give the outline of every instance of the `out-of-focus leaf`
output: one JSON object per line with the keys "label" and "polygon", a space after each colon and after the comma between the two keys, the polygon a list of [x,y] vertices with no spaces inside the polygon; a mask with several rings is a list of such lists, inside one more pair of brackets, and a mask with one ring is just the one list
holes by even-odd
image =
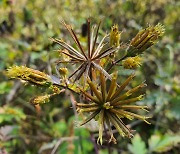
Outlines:
{"label": "out-of-focus leaf", "polygon": [[39,150],[38,153],[41,153],[46,150],[51,149],[54,147],[57,142],[58,141],[54,140],[53,141],[42,145]]}
{"label": "out-of-focus leaf", "polygon": [[149,150],[155,152],[160,152],[158,153],[165,152],[171,149],[179,143],[180,143],[180,135],[175,135],[165,134],[164,136],[160,134],[154,134],[156,135],[152,135],[149,140],[148,142],[149,144]]}
{"label": "out-of-focus leaf", "polygon": [[25,119],[26,117],[27,116],[23,113],[22,109],[14,107],[4,106],[0,108],[0,123],[6,121],[6,122],[10,122],[14,119],[16,119],[18,121],[22,119]]}
{"label": "out-of-focus leaf", "polygon": [[0,85],[0,94],[3,94],[10,91],[11,89],[10,83],[6,82],[1,82]]}
{"label": "out-of-focus leaf", "polygon": [[147,153],[147,149],[146,148],[145,143],[141,138],[139,134],[136,134],[132,140],[132,144],[129,144],[128,147],[129,151],[133,154],[146,154]]}
{"label": "out-of-focus leaf", "polygon": [[53,135],[58,137],[62,136],[63,133],[67,130],[67,126],[65,121],[64,120],[60,120],[62,121],[57,122],[52,125],[52,129]]}
{"label": "out-of-focus leaf", "polygon": [[175,118],[179,120],[180,118],[180,96],[178,96],[176,97],[172,99],[171,98],[170,104],[171,106],[167,112],[169,113],[167,114],[169,114]]}

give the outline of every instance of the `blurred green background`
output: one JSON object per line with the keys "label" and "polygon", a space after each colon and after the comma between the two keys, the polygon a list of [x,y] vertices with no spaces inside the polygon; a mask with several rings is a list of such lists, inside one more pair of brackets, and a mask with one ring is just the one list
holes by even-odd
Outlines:
{"label": "blurred green background", "polygon": [[[93,0],[0,0],[0,153],[25,154],[40,154],[61,153],[76,154],[97,153],[104,154],[108,153],[108,146],[112,147],[110,153],[116,154],[120,153],[125,154],[136,154],[157,153],[180,154],[180,52],[180,1],[176,0]],[[5,70],[12,65],[24,65],[51,74],[55,74],[54,63],[59,57],[58,53],[53,50],[58,47],[49,40],[50,37],[62,38],[68,41],[69,37],[59,20],[64,20],[71,24],[80,38],[85,43],[81,30],[82,26],[88,17],[93,17],[93,24],[102,19],[102,24],[100,33],[101,37],[105,32],[109,32],[112,24],[118,24],[122,34],[121,42],[128,43],[141,28],[160,23],[164,25],[166,30],[165,34],[158,43],[146,51],[143,64],[141,68],[137,70],[137,76],[131,85],[136,85],[145,79],[148,85],[146,89],[146,97],[142,103],[149,106],[152,119],[150,119],[151,125],[145,123],[137,120],[132,122],[128,121],[132,128],[136,130],[134,138],[130,139],[123,138],[117,134],[117,144],[98,146],[94,140],[98,137],[97,126],[91,125],[87,127],[78,127],[76,121],[76,117],[71,106],[72,96],[67,92],[53,98],[49,103],[45,104],[40,107],[41,112],[38,114],[35,108],[29,102],[32,97],[46,93],[46,89],[23,83],[17,80],[9,80],[5,75]],[[122,76],[127,74],[127,71],[119,71]]]}

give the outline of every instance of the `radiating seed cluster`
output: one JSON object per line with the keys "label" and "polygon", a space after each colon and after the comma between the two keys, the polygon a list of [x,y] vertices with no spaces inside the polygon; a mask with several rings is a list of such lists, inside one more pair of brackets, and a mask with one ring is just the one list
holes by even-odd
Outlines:
{"label": "radiating seed cluster", "polygon": [[109,88],[106,87],[106,81],[105,77],[101,72],[100,75],[100,86],[90,80],[88,80],[88,82],[90,89],[93,93],[89,93],[85,91],[82,89],[80,89],[81,91],[84,95],[89,100],[87,104],[83,103],[77,103],[77,111],[80,113],[92,113],[80,124],[82,125],[86,124],[88,122],[94,118],[94,119],[98,118],[99,128],[99,137],[97,142],[101,142],[99,143],[102,144],[102,139],[104,127],[107,126],[109,131],[110,136],[111,136],[109,141],[111,142],[111,141],[115,142],[115,138],[113,136],[112,129],[112,125],[117,129],[120,134],[120,135],[129,137],[130,138],[133,136],[130,129],[125,125],[122,119],[126,118],[131,120],[135,118],[143,120],[148,123],[146,119],[149,117],[142,116],[135,113],[131,111],[131,110],[135,111],[139,109],[143,109],[143,110],[147,109],[147,106],[131,105],[134,103],[143,99],[143,95],[140,95],[134,98],[134,94],[141,89],[147,85],[143,83],[136,87],[124,92],[124,90],[129,83],[134,77],[136,75],[132,74],[122,83],[119,87],[116,81],[117,79],[117,74],[114,74]]}
{"label": "radiating seed cluster", "polygon": [[108,46],[107,43],[103,43],[108,36],[109,35],[105,35],[99,43],[97,46],[97,43],[98,35],[100,24],[100,22],[97,27],[98,28],[93,27],[91,30],[90,23],[91,25],[89,18],[87,21],[88,28],[88,32],[87,47],[85,50],[82,46],[77,36],[70,25],[68,25],[64,22],[62,22],[65,27],[68,31],[76,44],[78,48],[78,50],[77,50],[67,43],[60,39],[51,39],[58,44],[64,49],[67,49],[65,50],[59,50],[59,52],[69,57],[69,60],[65,61],[59,61],[59,63],[68,63],[75,64],[78,66],[77,67],[74,71],[69,77],[69,79],[76,75],[75,79],[73,80],[75,81],[79,80],[82,76],[84,73],[84,78],[86,79],[87,77],[92,75],[94,69],[102,71],[104,75],[110,79],[110,75],[107,73],[105,69],[100,66],[99,61],[103,58],[104,58],[118,50],[118,45],[114,46]]}

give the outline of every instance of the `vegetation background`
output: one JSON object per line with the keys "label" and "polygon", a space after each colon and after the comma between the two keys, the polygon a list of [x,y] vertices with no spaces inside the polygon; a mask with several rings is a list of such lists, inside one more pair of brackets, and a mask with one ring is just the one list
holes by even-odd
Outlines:
{"label": "vegetation background", "polygon": [[[49,40],[50,37],[62,38],[67,41],[69,37],[60,22],[60,20],[64,20],[71,24],[79,35],[81,41],[85,43],[85,39],[82,35],[81,28],[89,16],[93,17],[93,22],[97,23],[101,18],[103,22],[100,33],[102,36],[105,32],[109,32],[113,24],[117,24],[122,32],[121,42],[129,42],[141,28],[160,23],[165,24],[166,33],[158,43],[146,51],[143,64],[141,68],[137,70],[137,76],[131,85],[136,85],[145,79],[147,84],[146,92],[146,96],[142,103],[148,105],[152,116],[151,125],[145,123],[138,120],[130,123],[131,127],[136,130],[134,138],[130,139],[123,138],[117,134],[117,145],[109,145],[111,148],[110,152],[114,154],[120,153],[125,154],[134,154],[159,153],[176,154],[180,153],[180,68],[180,1],[176,0],[111,0],[28,0],[0,0],[0,153],[25,154],[38,154],[61,153],[76,154],[97,153],[104,154],[108,153],[108,145],[98,146],[94,140],[98,134],[96,126],[82,127],[78,127],[76,123],[76,118],[71,105],[71,100],[68,92],[64,93],[52,98],[49,103],[42,105],[40,109],[40,113],[29,103],[31,98],[38,95],[45,94],[46,90],[38,87],[23,83],[17,80],[9,80],[4,73],[7,68],[14,65],[24,65],[51,74],[55,74],[54,63],[59,57],[58,53],[54,51],[58,47]],[[123,76],[128,74],[128,71],[118,72]]]}

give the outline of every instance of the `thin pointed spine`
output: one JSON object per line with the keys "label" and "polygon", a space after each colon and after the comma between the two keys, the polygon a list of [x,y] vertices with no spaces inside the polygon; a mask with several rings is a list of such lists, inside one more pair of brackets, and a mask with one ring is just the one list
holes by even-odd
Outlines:
{"label": "thin pointed spine", "polygon": [[[113,47],[110,47],[104,51],[96,56],[91,60],[94,60],[100,58],[100,60],[102,55],[102,58],[110,54],[115,51],[117,50],[113,50],[112,51]],[[109,54],[108,51],[111,51]]]}
{"label": "thin pointed spine", "polygon": [[100,103],[95,97],[84,91],[80,88],[80,91],[87,97],[94,102],[99,105]]}
{"label": "thin pointed spine", "polygon": [[109,101],[111,97],[115,92],[117,87],[116,80],[117,82],[117,73],[118,72],[114,73],[112,79],[109,90],[108,91],[107,97],[107,101]]}
{"label": "thin pointed spine", "polygon": [[75,75],[80,69],[81,71],[81,69],[84,65],[84,63],[83,63],[69,76],[69,79]]}
{"label": "thin pointed spine", "polygon": [[80,79],[86,69],[87,65],[88,64],[84,64],[83,67],[82,67],[74,80],[74,82],[75,82]]}
{"label": "thin pointed spine", "polygon": [[101,72],[110,80],[112,80],[111,76],[99,65],[92,61],[92,63],[96,69],[97,69]]}
{"label": "thin pointed spine", "polygon": [[70,25],[67,25],[64,21],[62,22],[63,24],[69,32],[71,36],[74,40],[77,45],[82,53],[86,59],[88,59],[83,49],[82,48],[82,47],[75,33]]}
{"label": "thin pointed spine", "polygon": [[100,78],[101,90],[103,102],[107,101],[106,100],[106,82],[105,77],[100,71]]}
{"label": "thin pointed spine", "polygon": [[71,58],[80,62],[84,60],[82,59],[81,59],[72,55],[67,53],[63,51],[61,51],[62,53],[70,57]]}
{"label": "thin pointed spine", "polygon": [[51,38],[52,40],[53,41],[57,43],[61,46],[68,50],[70,52],[77,56],[78,57],[83,59],[81,60],[85,60],[85,57],[75,49],[71,46],[65,42],[61,40],[54,38],[56,39]]}
{"label": "thin pointed spine", "polygon": [[85,108],[88,107],[86,108],[90,107],[94,107],[99,106],[95,103],[87,104],[81,103],[77,103],[76,105],[77,107],[81,107]]}
{"label": "thin pointed spine", "polygon": [[95,111],[87,118],[79,125],[81,126],[87,123],[91,120],[96,117],[96,116],[100,111],[101,110],[97,110]]}
{"label": "thin pointed spine", "polygon": [[102,109],[99,114],[99,136],[97,142],[98,144],[99,140],[101,145],[102,145],[102,139],[103,133],[104,119],[104,110]]}
{"label": "thin pointed spine", "polygon": [[133,74],[130,75],[124,82],[117,90],[110,100],[112,101],[113,100],[122,92],[129,83],[135,76],[134,72]]}
{"label": "thin pointed spine", "polygon": [[[95,37],[92,49],[91,54],[91,59],[94,53],[97,39],[100,26],[101,22],[101,20],[98,25]],[[93,39],[93,38],[92,37],[92,39]]]}
{"label": "thin pointed spine", "polygon": [[120,113],[132,116],[137,119],[143,120],[144,121],[149,124],[150,124],[146,119],[150,118],[148,117],[142,116],[134,113],[122,110],[118,110],[117,113],[122,114]]}
{"label": "thin pointed spine", "polygon": [[108,35],[105,35],[102,39],[96,50],[94,52],[92,56],[92,58],[96,57],[100,52],[102,48],[103,45],[101,44],[103,43],[105,39]]}
{"label": "thin pointed spine", "polygon": [[125,135],[125,134],[121,128],[120,127],[116,120],[112,117],[110,113],[107,113],[107,115],[111,122],[118,131],[121,136],[124,137]]}
{"label": "thin pointed spine", "polygon": [[120,106],[118,105],[122,106],[121,105],[133,103],[138,101],[142,100],[144,95],[140,95],[140,96],[132,98],[125,100],[117,101],[113,100],[115,101],[112,101],[111,105],[116,106]]}
{"label": "thin pointed spine", "polygon": [[90,19],[88,17],[87,21],[87,25],[88,37],[88,58],[90,58],[90,53],[91,55],[90,51],[91,53],[90,49],[90,45],[91,33],[90,23]]}
{"label": "thin pointed spine", "polygon": [[115,119],[118,124],[122,129],[123,131],[126,135],[126,137],[127,135],[130,139],[132,135],[130,129],[125,125],[123,121],[119,118],[118,117],[116,114],[112,113],[111,116]]}
{"label": "thin pointed spine", "polygon": [[102,103],[102,98],[100,93],[97,89],[97,86],[94,84],[96,83],[94,83],[89,79],[87,79],[89,85],[91,89],[101,103]]}

